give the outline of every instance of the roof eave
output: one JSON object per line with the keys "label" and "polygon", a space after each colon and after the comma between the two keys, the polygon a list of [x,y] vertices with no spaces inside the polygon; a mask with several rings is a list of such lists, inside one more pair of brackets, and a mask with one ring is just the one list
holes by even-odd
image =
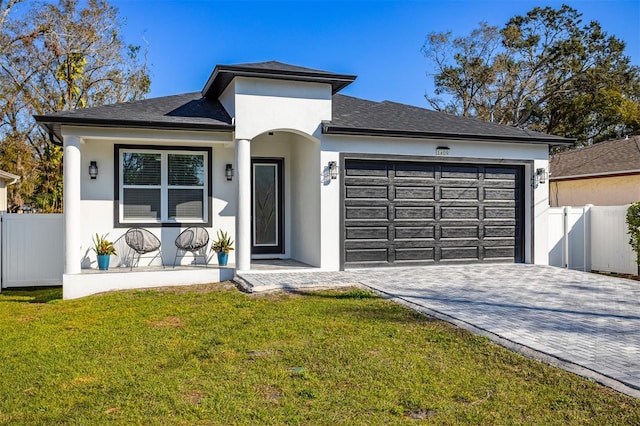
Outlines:
{"label": "roof eave", "polygon": [[455,138],[469,140],[481,140],[491,142],[523,142],[535,144],[543,144],[553,146],[570,145],[576,142],[572,139],[560,140],[553,138],[518,137],[474,134],[429,132],[411,131],[399,130],[359,128],[336,126],[324,121],[322,130],[324,134],[338,134],[342,135],[392,137],[415,138],[450,139]]}
{"label": "roof eave", "polygon": [[4,179],[6,182],[7,180],[6,184],[7,186],[15,184],[20,178],[20,176],[7,172],[0,170],[0,179]]}
{"label": "roof eave", "polygon": [[[332,88],[332,94],[335,94],[354,81],[358,76],[343,74],[331,74],[280,70],[258,69],[221,65],[217,65],[207,81],[201,93],[203,97],[208,97],[213,96],[217,98],[226,88],[229,83],[236,77],[249,77],[312,82],[331,84]],[[216,82],[221,83],[216,85]]]}
{"label": "roof eave", "polygon": [[594,178],[615,177],[633,175],[640,174],[640,169],[636,169],[632,170],[616,171],[604,172],[600,172],[584,174],[575,175],[555,176],[549,176],[549,180],[553,181],[576,180]]}
{"label": "roof eave", "polygon": [[231,124],[182,123],[170,122],[149,121],[127,120],[87,119],[81,119],[70,117],[56,117],[41,115],[34,115],[36,122],[45,128],[49,133],[51,141],[55,144],[62,144],[62,135],[55,132],[54,125],[62,125],[86,127],[127,128],[131,128],[161,130],[178,130],[201,131],[211,131],[232,132],[235,130],[235,126]]}

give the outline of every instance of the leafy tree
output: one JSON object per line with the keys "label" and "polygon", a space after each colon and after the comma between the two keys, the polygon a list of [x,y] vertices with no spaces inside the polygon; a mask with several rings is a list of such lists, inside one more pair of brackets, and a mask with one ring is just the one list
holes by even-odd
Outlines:
{"label": "leafy tree", "polygon": [[12,16],[9,9],[18,1],[10,1],[0,19],[0,113],[2,117],[0,154],[0,167],[23,177],[10,196],[11,205],[32,204],[45,211],[60,211],[62,197],[62,161],[60,149],[52,145],[47,134],[34,122],[32,115],[141,99],[149,92],[150,84],[147,65],[139,46],[126,45],[120,36],[121,24],[117,9],[104,0],[89,0],[85,2],[74,0],[59,0],[59,2],[30,2],[24,13]]}
{"label": "leafy tree", "polygon": [[498,59],[498,49],[500,45],[500,39],[498,28],[482,22],[479,29],[474,29],[468,37],[452,37],[452,32],[442,33],[430,33],[423,48],[423,53],[434,62],[439,72],[433,75],[435,82],[435,95],[447,94],[451,96],[447,104],[443,104],[442,98],[426,96],[427,101],[438,110],[444,110],[464,116],[470,116],[479,114],[482,107],[482,103],[496,78],[496,69],[495,65]]}
{"label": "leafy tree", "polygon": [[426,96],[430,104],[436,109],[564,136],[576,137],[583,143],[605,139],[618,132],[638,130],[640,71],[630,65],[630,59],[624,54],[625,42],[605,33],[596,21],[583,25],[579,11],[564,5],[558,9],[536,7],[523,16],[515,16],[501,29],[482,23],[466,37],[452,38],[451,33],[430,33],[423,47],[423,53],[431,60],[434,69],[435,95],[446,94],[451,97],[446,102],[436,97]]}

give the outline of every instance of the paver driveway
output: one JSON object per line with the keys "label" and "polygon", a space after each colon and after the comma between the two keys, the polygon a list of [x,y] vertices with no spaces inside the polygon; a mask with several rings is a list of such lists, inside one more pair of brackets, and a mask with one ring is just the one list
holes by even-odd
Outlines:
{"label": "paver driveway", "polygon": [[414,308],[486,336],[503,345],[593,379],[633,396],[640,397],[640,282],[545,266],[517,264],[485,264],[481,265],[437,265],[419,268],[360,269],[343,272],[245,273],[240,277],[255,291],[277,288],[294,288],[354,284],[370,287]]}

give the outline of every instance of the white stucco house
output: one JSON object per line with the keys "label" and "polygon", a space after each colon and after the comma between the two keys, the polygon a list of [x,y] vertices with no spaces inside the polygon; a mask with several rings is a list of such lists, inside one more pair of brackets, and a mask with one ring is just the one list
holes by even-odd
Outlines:
{"label": "white stucco house", "polygon": [[[38,116],[37,120],[64,149],[65,268],[63,283],[66,298],[108,289],[217,281],[252,269],[252,259],[292,259],[319,270],[339,270],[357,267],[421,265],[456,262],[509,262],[546,263],[548,258],[547,233],[548,184],[541,178],[547,174],[549,146],[573,143],[566,139],[386,101],[376,102],[339,94],[357,77],[273,62],[216,66],[200,92]],[[160,269],[152,273],[121,268],[122,275],[92,273],[96,261],[90,250],[93,233],[108,233],[114,240],[136,225],[147,228],[160,237],[165,264],[172,264],[175,252],[174,239],[183,228],[196,225],[207,228],[212,237],[219,228],[230,233],[236,243],[230,258],[234,268],[215,268],[215,256],[209,268]],[[92,163],[100,170],[94,180],[87,171]],[[188,255],[181,259],[186,264],[192,261]]]}
{"label": "white stucco house", "polygon": [[7,186],[15,184],[20,178],[20,177],[11,173],[1,170],[0,171],[0,212],[6,211],[8,207],[7,200]]}

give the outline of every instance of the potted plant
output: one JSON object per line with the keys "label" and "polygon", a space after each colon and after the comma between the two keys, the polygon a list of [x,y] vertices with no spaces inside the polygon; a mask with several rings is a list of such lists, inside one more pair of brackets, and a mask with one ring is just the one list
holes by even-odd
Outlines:
{"label": "potted plant", "polygon": [[228,255],[231,250],[233,250],[233,242],[227,234],[221,230],[217,230],[217,239],[213,243],[211,249],[217,254],[218,262],[220,266],[226,266],[228,261]]}
{"label": "potted plant", "polygon": [[108,241],[106,238],[108,234],[101,236],[96,233],[94,237],[92,237],[94,245],[93,249],[97,256],[98,266],[100,270],[108,270],[110,258],[110,255],[117,254],[112,242]]}

